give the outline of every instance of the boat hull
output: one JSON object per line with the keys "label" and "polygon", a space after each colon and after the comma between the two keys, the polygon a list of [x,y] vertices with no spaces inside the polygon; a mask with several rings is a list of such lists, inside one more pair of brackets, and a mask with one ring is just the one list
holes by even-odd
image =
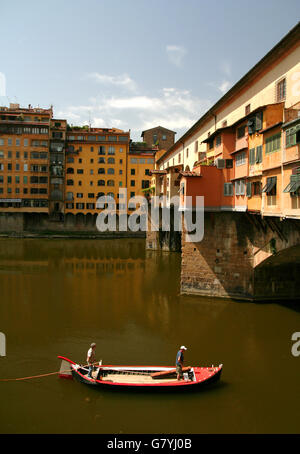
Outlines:
{"label": "boat hull", "polygon": [[[223,366],[197,367],[190,367],[188,374],[186,373],[183,380],[177,380],[173,367],[149,366],[127,366],[103,365],[94,367],[92,378],[88,377],[88,369],[65,358],[61,357],[65,361],[69,361],[70,375],[78,381],[86,385],[96,388],[116,389],[153,390],[183,390],[198,389],[215,382],[219,380],[221,376]],[[159,371],[161,376],[166,378],[156,379]],[[66,378],[66,376],[63,372],[60,376]]]}

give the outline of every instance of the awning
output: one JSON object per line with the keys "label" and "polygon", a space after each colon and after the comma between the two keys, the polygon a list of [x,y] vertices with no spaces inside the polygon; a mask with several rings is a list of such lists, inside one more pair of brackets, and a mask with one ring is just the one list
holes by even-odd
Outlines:
{"label": "awning", "polygon": [[262,192],[263,192],[267,193],[271,191],[276,184],[277,178],[278,177],[271,177],[267,179],[267,183],[262,190]]}
{"label": "awning", "polygon": [[[292,193],[297,191],[300,186],[300,175],[295,175],[297,176],[291,176],[291,178],[290,182],[286,188],[285,188],[283,192],[286,193]],[[296,178],[293,178],[294,177]]]}

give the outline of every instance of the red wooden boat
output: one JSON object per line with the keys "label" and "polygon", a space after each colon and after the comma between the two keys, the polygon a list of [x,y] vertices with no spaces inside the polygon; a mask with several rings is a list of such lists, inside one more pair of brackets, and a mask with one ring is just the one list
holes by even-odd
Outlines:
{"label": "red wooden boat", "polygon": [[91,379],[88,376],[88,367],[80,365],[65,357],[58,356],[62,361],[61,368],[59,374],[61,378],[74,378],[83,383],[92,386],[104,387],[113,389],[117,388],[136,389],[144,388],[148,390],[153,389],[183,389],[199,387],[216,381],[220,378],[223,365],[206,367],[193,367],[185,368],[184,376],[184,380],[177,380],[176,375],[176,371],[174,367],[153,366],[124,366],[95,364]]}

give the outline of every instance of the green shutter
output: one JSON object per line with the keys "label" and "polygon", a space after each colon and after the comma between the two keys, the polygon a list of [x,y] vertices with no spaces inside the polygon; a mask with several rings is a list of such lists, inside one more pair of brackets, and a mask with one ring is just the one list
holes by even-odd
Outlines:
{"label": "green shutter", "polygon": [[247,197],[251,197],[252,195],[252,184],[251,182],[247,182],[246,189],[246,195]]}
{"label": "green shutter", "polygon": [[263,119],[263,114],[262,112],[258,112],[256,115],[255,127],[256,131],[260,131],[258,130],[262,129]]}

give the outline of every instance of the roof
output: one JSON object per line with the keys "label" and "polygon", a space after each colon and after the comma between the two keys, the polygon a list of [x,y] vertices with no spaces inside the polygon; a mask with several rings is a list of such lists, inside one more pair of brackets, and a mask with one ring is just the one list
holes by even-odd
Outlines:
{"label": "roof", "polygon": [[191,171],[184,171],[180,172],[181,175],[185,177],[200,177],[202,176],[198,173]]}
{"label": "roof", "polygon": [[[248,83],[256,77],[263,69],[266,65],[270,65],[279,57],[283,54],[286,49],[299,41],[300,23],[300,21],[257,63],[227,92],[180,138],[170,147],[166,153],[167,154],[171,153],[177,146],[194,133],[210,118],[213,116],[215,111],[220,108],[244,87]],[[163,155],[160,159],[164,157]]]}
{"label": "roof", "polygon": [[175,134],[177,133],[174,131],[161,126],[156,126],[158,127],[155,127],[142,131],[141,137],[143,137],[144,133],[150,131],[160,129],[166,131],[171,132]]}
{"label": "roof", "polygon": [[262,130],[260,130],[260,133],[263,133],[275,128],[282,125],[284,123],[281,121],[276,123],[275,123]]}
{"label": "roof", "polygon": [[167,174],[167,170],[150,170],[150,175],[153,174]]}
{"label": "roof", "polygon": [[227,127],[223,127],[219,128],[213,132],[213,133],[209,135],[207,139],[204,140],[200,143],[206,143],[213,139],[215,136],[222,132],[224,132],[224,130],[227,130],[232,128],[232,126],[225,126]]}

